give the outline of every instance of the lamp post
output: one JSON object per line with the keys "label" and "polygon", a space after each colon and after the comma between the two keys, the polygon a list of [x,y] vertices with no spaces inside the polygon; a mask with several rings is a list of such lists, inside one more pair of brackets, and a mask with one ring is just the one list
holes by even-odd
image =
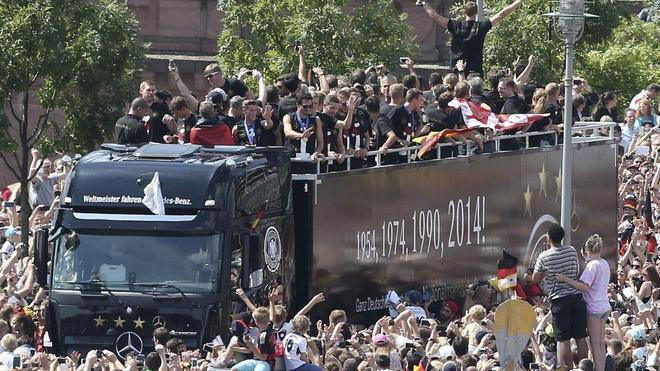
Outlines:
{"label": "lamp post", "polygon": [[572,185],[573,162],[572,155],[572,97],[574,48],[576,43],[582,36],[585,21],[585,17],[598,17],[584,12],[585,0],[560,0],[558,12],[547,13],[543,15],[550,17],[554,20],[555,29],[564,41],[566,50],[565,73],[564,85],[565,89],[564,98],[564,117],[562,171],[561,224],[565,232],[564,245],[571,245]]}

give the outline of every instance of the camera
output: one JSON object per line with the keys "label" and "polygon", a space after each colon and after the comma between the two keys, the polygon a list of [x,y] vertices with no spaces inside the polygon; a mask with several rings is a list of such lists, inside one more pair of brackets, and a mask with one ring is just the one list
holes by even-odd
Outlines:
{"label": "camera", "polygon": [[582,80],[578,79],[574,79],[573,82],[574,85],[581,85],[583,83]]}
{"label": "camera", "polygon": [[400,64],[405,64],[408,58],[406,57],[400,57],[399,62],[400,60]]}

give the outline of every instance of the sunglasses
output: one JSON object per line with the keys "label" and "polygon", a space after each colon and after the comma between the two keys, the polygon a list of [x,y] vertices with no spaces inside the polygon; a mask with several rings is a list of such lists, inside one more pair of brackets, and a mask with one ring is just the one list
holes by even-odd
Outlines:
{"label": "sunglasses", "polygon": [[219,73],[220,72],[214,72],[212,73],[211,73],[205,76],[206,79],[210,79],[211,78],[215,75]]}

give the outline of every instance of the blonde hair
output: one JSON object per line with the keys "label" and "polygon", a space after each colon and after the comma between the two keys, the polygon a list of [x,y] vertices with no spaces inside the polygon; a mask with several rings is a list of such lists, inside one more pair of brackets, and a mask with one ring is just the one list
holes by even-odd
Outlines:
{"label": "blonde hair", "polygon": [[310,321],[308,317],[304,315],[296,315],[291,322],[293,329],[293,331],[299,334],[306,334],[310,327]]}
{"label": "blonde hair", "polygon": [[474,305],[469,309],[468,313],[473,320],[479,321],[483,320],[487,315],[487,312],[485,308],[481,305],[476,304],[478,305]]}
{"label": "blonde hair", "polygon": [[16,336],[12,334],[5,334],[0,341],[0,345],[6,350],[4,351],[12,352],[18,347],[17,340]]}
{"label": "blonde hair", "polygon": [[269,311],[267,308],[263,307],[258,307],[253,311],[252,315],[255,321],[256,322],[260,324],[267,324],[269,320]]}
{"label": "blonde hair", "polygon": [[335,325],[339,323],[340,322],[345,322],[347,317],[346,316],[346,312],[343,310],[334,310],[330,313],[329,317],[329,320],[331,325]]}
{"label": "blonde hair", "polygon": [[592,253],[600,253],[602,246],[602,238],[597,234],[593,234],[595,235],[590,236],[585,243],[583,250]]}
{"label": "blonde hair", "polygon": [[533,112],[536,113],[544,113],[548,94],[547,90],[539,88],[534,91],[534,93],[532,98],[532,102],[534,105]]}
{"label": "blonde hair", "polygon": [[651,100],[647,99],[642,99],[639,103],[638,108],[636,114],[636,118],[640,118],[642,115],[642,107],[647,106],[650,108],[651,113],[653,112],[653,108],[652,105]]}

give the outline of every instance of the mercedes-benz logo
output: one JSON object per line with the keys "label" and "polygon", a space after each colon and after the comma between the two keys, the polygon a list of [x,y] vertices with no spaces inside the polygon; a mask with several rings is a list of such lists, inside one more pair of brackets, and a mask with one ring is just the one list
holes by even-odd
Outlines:
{"label": "mercedes-benz logo", "polygon": [[166,322],[165,319],[161,316],[157,316],[153,318],[152,323],[154,327],[155,328],[164,327],[166,326]]}
{"label": "mercedes-benz logo", "polygon": [[143,342],[141,338],[137,333],[128,331],[121,334],[117,337],[115,344],[116,352],[119,357],[126,360],[126,357],[129,353],[134,352],[141,355],[143,348]]}

